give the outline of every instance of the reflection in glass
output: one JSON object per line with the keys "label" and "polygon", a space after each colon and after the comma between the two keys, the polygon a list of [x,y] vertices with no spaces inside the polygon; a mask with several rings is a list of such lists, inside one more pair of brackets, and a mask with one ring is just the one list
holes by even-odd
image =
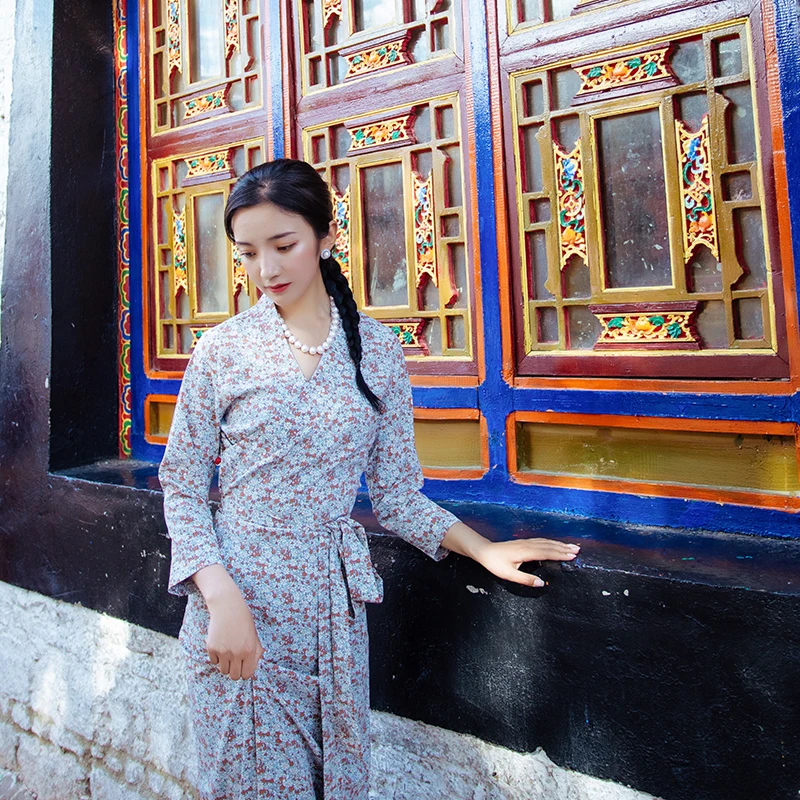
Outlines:
{"label": "reflection in glass", "polygon": [[654,109],[600,119],[597,124],[601,206],[604,231],[607,283],[612,288],[658,286],[672,284],[668,231],[664,169],[659,112]]}
{"label": "reflection in glass", "polygon": [[723,349],[728,347],[728,337],[725,307],[723,301],[709,301],[704,304],[697,318],[696,327],[704,347],[708,349],[718,348]]}
{"label": "reflection in glass", "polygon": [[564,297],[572,299],[575,298],[587,298],[591,297],[591,281],[588,267],[582,258],[578,256],[572,256],[569,260],[563,272],[563,287]]}
{"label": "reflection in glass", "polygon": [[703,118],[708,112],[708,98],[706,92],[698,92],[680,95],[678,98],[678,115],[691,131],[696,131],[700,128]]}
{"label": "reflection in glass", "polygon": [[224,197],[222,193],[195,196],[194,201],[194,238],[196,273],[196,295],[198,312],[228,312],[228,271],[227,242],[223,227]]}
{"label": "reflection in glass", "polygon": [[569,349],[592,349],[600,333],[600,324],[594,314],[586,306],[571,306],[566,309],[569,344]]}
{"label": "reflection in glass", "polygon": [[687,84],[705,81],[706,77],[705,55],[701,38],[681,42],[674,48],[670,63],[673,71],[682,83]]}
{"label": "reflection in glass", "polygon": [[552,307],[542,307],[537,309],[538,325],[538,341],[542,343],[558,343],[559,339],[558,320],[557,310]]}
{"label": "reflection in glass", "polygon": [[581,79],[577,72],[569,68],[565,68],[551,73],[551,103],[553,109],[564,109],[569,107],[577,92],[581,86]]}
{"label": "reflection in glass", "polygon": [[722,275],[722,264],[717,261],[704,245],[695,250],[694,256],[687,266],[687,287],[690,292],[700,293],[721,292],[723,288]]}
{"label": "reflection in glass", "polygon": [[733,201],[744,200],[748,200],[752,198],[752,192],[751,181],[749,172],[741,172],[722,175],[722,181],[725,199]]}
{"label": "reflection in glass", "polygon": [[737,325],[737,338],[748,340],[759,340],[764,338],[763,320],[761,304],[760,298],[745,298],[734,301],[734,303]]}
{"label": "reflection in glass", "polygon": [[354,4],[355,20],[355,26],[356,30],[365,30],[371,28],[387,25],[397,22],[395,18],[396,7],[395,0],[355,0]]}
{"label": "reflection in glass", "polygon": [[722,89],[721,93],[730,101],[727,112],[729,149],[729,159],[731,163],[743,163],[756,160],[756,146],[751,89],[749,83]]}
{"label": "reflection in glass", "polygon": [[364,241],[368,306],[408,306],[408,289],[403,196],[403,177],[402,166],[400,162],[368,167],[361,169]]}
{"label": "reflection in glass", "polygon": [[218,77],[223,77],[225,72],[223,50],[224,22],[220,0],[193,0],[188,4],[188,10],[190,45],[190,62],[191,78],[192,82]]}
{"label": "reflection in glass", "polygon": [[734,287],[737,289],[749,289],[766,287],[767,278],[766,262],[760,209],[755,208],[741,208],[733,210],[733,219],[736,236],[737,254],[740,264],[746,272]]}
{"label": "reflection in glass", "polygon": [[742,71],[742,62],[741,45],[739,37],[735,37],[719,40],[714,43],[714,64],[716,77],[727,77],[739,75]]}

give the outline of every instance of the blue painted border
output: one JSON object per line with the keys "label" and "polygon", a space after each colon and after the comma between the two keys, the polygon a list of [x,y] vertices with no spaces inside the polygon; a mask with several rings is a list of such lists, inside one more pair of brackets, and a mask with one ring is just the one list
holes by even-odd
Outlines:
{"label": "blue painted border", "polygon": [[[636,524],[715,530],[800,538],[799,515],[773,510],[705,502],[516,484],[508,477],[505,420],[512,411],[545,411],[702,419],[791,422],[800,424],[800,396],[659,393],[563,389],[513,389],[502,378],[501,326],[494,179],[494,145],[485,4],[479,0],[469,0],[468,20],[475,133],[475,173],[478,202],[480,276],[485,347],[486,378],[478,388],[413,387],[414,405],[429,408],[479,408],[486,421],[489,434],[490,471],[482,480],[458,481],[427,480],[426,492],[436,500],[456,502],[489,502]],[[141,174],[138,118],[140,85],[138,57],[129,57],[130,248],[131,331],[142,330]],[[786,142],[800,142],[800,35],[796,0],[776,0],[778,55]],[[144,397],[151,393],[177,394],[180,381],[147,379],[143,371],[142,336],[132,335],[131,354],[133,423],[132,444],[135,459],[159,461],[164,447],[146,444],[143,434]],[[283,89],[287,77],[281,59],[281,0],[270,0],[271,131],[274,158],[285,155]],[[792,227],[800,231],[800,148],[786,146]],[[129,54],[138,54],[139,34],[137,25],[128,25]],[[794,240],[796,282],[800,287],[800,241]]]}

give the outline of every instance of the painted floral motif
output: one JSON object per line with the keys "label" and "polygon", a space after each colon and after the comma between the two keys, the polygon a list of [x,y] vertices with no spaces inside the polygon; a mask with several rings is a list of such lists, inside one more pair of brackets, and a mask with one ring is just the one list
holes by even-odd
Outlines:
{"label": "painted floral motif", "polygon": [[333,188],[332,193],[334,205],[334,215],[337,225],[337,234],[332,253],[345,277],[350,281],[350,246],[349,225],[350,203],[350,187],[349,185],[342,196]]}
{"label": "painted floral motif", "polygon": [[554,149],[555,155],[558,198],[560,263],[561,270],[565,269],[572,255],[587,260],[587,245],[585,231],[585,202],[581,148],[581,143],[579,139],[572,150],[568,155],[557,144]]}
{"label": "painted floral motif", "polygon": [[416,288],[424,287],[425,275],[438,287],[438,277],[434,237],[433,194],[433,181],[432,172],[427,179],[422,179],[416,172],[412,172],[414,199],[413,213],[415,244],[416,278]]}
{"label": "painted floral motif", "polygon": [[190,158],[185,160],[188,170],[186,178],[193,178],[213,174],[219,172],[228,172],[231,170],[230,155],[230,150],[226,150]]}
{"label": "painted floral motif", "polygon": [[[378,522],[436,560],[445,556],[440,540],[457,518],[426,498],[413,436],[413,402],[402,347],[380,323],[360,314],[364,378],[386,405],[384,414],[377,414],[358,391],[345,333],[340,329],[309,380],[304,377],[282,334],[277,308],[263,295],[253,307],[202,333],[186,368],[159,474],[164,493],[164,511],[172,549],[168,592],[189,597],[179,635],[188,679],[189,709],[196,736],[200,797],[263,800],[269,798],[367,800],[369,784],[369,716],[368,647],[365,604],[382,600],[382,582],[371,563],[365,530],[350,517],[363,472]],[[263,651],[252,680],[233,680],[210,663],[205,648],[210,612],[190,576],[205,566],[219,563],[229,572],[251,612]],[[213,517],[207,494],[219,458],[220,508]]]}
{"label": "painted floral motif", "polygon": [[233,52],[240,50],[240,37],[238,7],[238,0],[225,0],[224,19],[225,17],[225,30],[226,58],[229,58]]}
{"label": "painted floral motif", "polygon": [[676,121],[677,145],[682,178],[681,183],[681,195],[683,210],[683,237],[685,262],[689,262],[698,246],[705,245],[718,261],[719,255],[709,147],[709,122],[706,114],[698,131],[691,133],[682,121]]}
{"label": "painted floral motif", "polygon": [[602,91],[623,86],[641,84],[661,79],[669,79],[673,77],[666,60],[669,47],[660,49],[622,58],[611,59],[598,63],[575,68],[582,80],[582,86],[575,96],[579,96],[586,93]]}
{"label": "painted floral motif", "polygon": [[127,73],[126,0],[114,0],[114,11],[116,95],[115,102],[117,139],[116,143],[117,155],[117,189],[118,245],[117,249],[119,300],[118,308],[119,372],[118,380],[119,394],[118,424],[119,428],[119,455],[125,459],[131,456],[131,441],[132,419],[130,347],[131,343],[129,282],[130,276],[130,260],[128,247],[129,235],[128,143],[127,88]]}
{"label": "painted floral motif", "polygon": [[418,319],[388,320],[380,320],[397,338],[404,350],[409,355],[429,355],[429,349],[426,341],[423,335],[424,328],[429,320],[416,318]]}
{"label": "painted floral motif", "polygon": [[412,125],[413,115],[409,114],[354,128],[351,132],[351,143],[348,153],[389,144],[413,141]]}
{"label": "painted floral motif", "polygon": [[242,261],[241,253],[235,243],[232,247],[233,273],[233,290],[235,296],[241,289],[247,291],[248,281],[247,273]]}
{"label": "painted floral motif", "polygon": [[323,26],[327,27],[331,19],[335,16],[341,19],[342,15],[342,0],[323,0]]}
{"label": "painted floral motif", "polygon": [[349,68],[345,78],[351,78],[390,67],[410,62],[405,50],[405,39],[401,39],[367,49],[348,57]]}
{"label": "painted floral motif", "polygon": [[184,119],[188,119],[213,111],[227,108],[225,101],[225,95],[226,89],[222,88],[213,92],[202,95],[183,101],[185,109]]}
{"label": "painted floral motif", "polygon": [[174,69],[182,73],[181,34],[180,7],[180,0],[169,0],[167,8],[167,15],[168,23],[167,28],[168,50],[168,65],[170,75]]}
{"label": "painted floral motif", "polygon": [[677,309],[665,304],[663,311],[651,311],[644,307],[641,311],[619,312],[589,307],[601,323],[601,333],[595,345],[596,350],[617,346],[646,346],[667,349],[677,346],[699,346],[699,340],[695,334],[693,319],[698,304],[693,302]]}
{"label": "painted floral motif", "polygon": [[176,297],[181,289],[188,293],[187,252],[186,253],[185,214],[185,208],[179,212],[175,212],[173,218],[173,251],[174,277],[173,290]]}

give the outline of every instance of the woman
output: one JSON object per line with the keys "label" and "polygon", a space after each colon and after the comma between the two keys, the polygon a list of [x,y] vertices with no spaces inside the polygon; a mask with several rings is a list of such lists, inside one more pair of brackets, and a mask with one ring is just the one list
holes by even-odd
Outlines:
{"label": "woman", "polygon": [[[280,159],[248,171],[233,188],[224,213],[227,236],[236,243],[251,281],[263,294],[254,306],[202,335],[185,372],[160,473],[172,553],[169,592],[189,597],[179,638],[187,656],[192,715],[198,740],[201,797],[217,800],[359,800],[367,797],[369,781],[367,603],[382,600],[382,583],[371,564],[364,529],[349,517],[364,472],[377,521],[437,560],[451,550],[475,559],[497,576],[523,584],[542,585],[542,580],[517,569],[526,560],[575,558],[578,547],[542,538],[493,544],[421,494],[422,476],[414,445],[411,391],[401,345],[385,326],[358,312],[347,282],[331,254],[336,232],[328,186],[311,166],[301,161]],[[208,505],[208,489],[217,463],[222,503],[214,520]]]}

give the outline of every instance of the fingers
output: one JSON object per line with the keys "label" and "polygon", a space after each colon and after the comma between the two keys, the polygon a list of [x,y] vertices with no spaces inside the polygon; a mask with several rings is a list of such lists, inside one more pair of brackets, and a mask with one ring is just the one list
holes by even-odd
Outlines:
{"label": "fingers", "polygon": [[554,540],[542,539],[514,540],[515,552],[521,561],[536,560],[558,560],[565,561],[574,560],[580,552],[580,546]]}
{"label": "fingers", "polygon": [[523,572],[517,569],[505,572],[498,576],[504,579],[521,585],[526,585],[532,587],[540,588],[546,585],[546,582],[538,576]]}

